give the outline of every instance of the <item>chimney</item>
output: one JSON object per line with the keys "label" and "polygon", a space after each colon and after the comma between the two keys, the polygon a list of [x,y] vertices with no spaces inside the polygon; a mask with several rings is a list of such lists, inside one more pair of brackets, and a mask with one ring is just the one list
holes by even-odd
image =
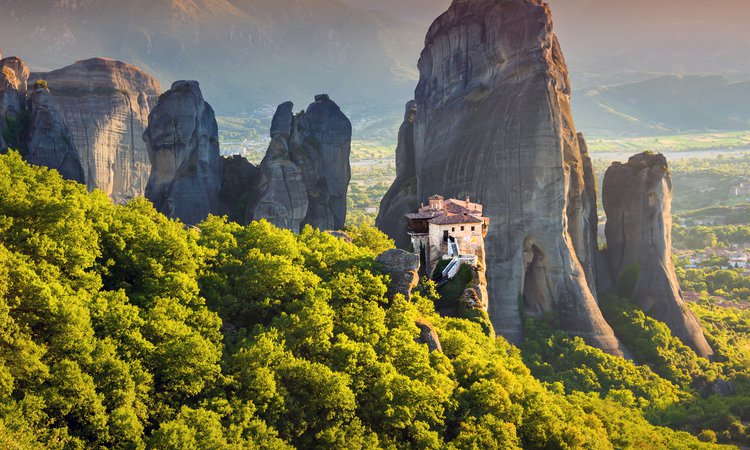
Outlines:
{"label": "chimney", "polygon": [[466,206],[467,210],[469,208],[470,200],[470,196],[467,195],[465,200],[466,202]]}

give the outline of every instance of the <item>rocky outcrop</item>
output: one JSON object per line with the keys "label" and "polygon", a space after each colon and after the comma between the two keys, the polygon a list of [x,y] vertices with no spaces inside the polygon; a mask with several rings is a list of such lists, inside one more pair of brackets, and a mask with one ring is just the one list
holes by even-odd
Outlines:
{"label": "rocky outcrop", "polygon": [[59,105],[42,82],[36,82],[30,94],[28,102],[30,114],[29,135],[26,151],[26,159],[29,163],[58,170],[63,178],[85,184],[85,175],[75,146]]}
{"label": "rocky outcrop", "polygon": [[309,202],[301,169],[291,160],[287,140],[281,135],[276,135],[272,139],[267,152],[260,166],[261,175],[257,200],[254,205],[250,207],[248,221],[265,219],[276,226],[294,231],[299,232],[307,214]]}
{"label": "rocky outcrop", "polygon": [[375,225],[391,237],[399,248],[407,248],[411,243],[410,237],[406,234],[407,224],[406,214],[411,213],[419,202],[417,194],[417,181],[415,161],[414,134],[414,121],[417,111],[417,105],[415,101],[411,101],[406,104],[404,120],[399,130],[396,154],[396,171],[398,176],[381,201],[379,212]]}
{"label": "rocky outcrop", "polygon": [[391,277],[388,295],[392,297],[397,294],[401,294],[408,300],[411,296],[412,290],[417,287],[419,280],[420,259],[418,255],[403,250],[393,249],[385,252],[377,257],[376,261],[381,264],[385,273]]}
{"label": "rocky outcrop", "polygon": [[603,199],[606,214],[607,258],[613,278],[617,281],[626,270],[639,274],[634,285],[621,288],[650,316],[667,324],[674,334],[703,357],[709,357],[713,353],[705,338],[699,322],[683,300],[672,261],[671,218],[672,182],[666,158],[662,154],[644,153],[631,157],[627,164],[615,163],[607,170],[604,178]]}
{"label": "rocky outcrop", "polygon": [[480,310],[487,311],[488,307],[488,298],[486,274],[485,268],[482,266],[471,266],[472,278],[469,284],[460,297],[459,302],[462,307],[468,310]]}
{"label": "rocky outcrop", "polygon": [[20,150],[25,144],[27,121],[28,117],[25,107],[27,91],[27,83],[30,75],[28,67],[17,57],[9,57],[0,60],[0,150],[10,146]]}
{"label": "rocky outcrop", "polygon": [[176,81],[171,89],[160,96],[158,103],[149,116],[149,124],[143,135],[150,161],[153,167],[145,192],[147,198],[152,201],[157,210],[171,218],[178,218],[187,224],[196,224],[212,213],[218,213],[222,211],[219,195],[222,185],[218,130],[213,109],[204,100],[198,83],[194,81]]}
{"label": "rocky outcrop", "polygon": [[423,319],[417,319],[415,323],[420,330],[420,336],[414,340],[420,344],[427,345],[429,352],[437,351],[442,352],[442,348],[437,331],[432,324]]}
{"label": "rocky outcrop", "polygon": [[289,101],[279,106],[273,119],[271,129],[272,142],[260,167],[261,177],[259,193],[255,202],[250,204],[248,210],[248,220],[266,219],[278,226],[297,232],[306,224],[322,230],[336,230],[344,227],[346,218],[346,195],[351,177],[350,158],[352,129],[350,121],[327,95],[318,95],[305,112],[293,116],[293,104]]}
{"label": "rocky outcrop", "polygon": [[[594,189],[570,112],[570,83],[567,68],[552,26],[549,7],[542,2],[523,0],[454,0],[448,11],[436,20],[429,30],[419,64],[420,80],[415,93],[417,108],[413,121],[414,184],[406,171],[385,199],[378,223],[392,237],[406,232],[398,220],[406,203],[412,211],[434,193],[456,198],[470,197],[481,203],[491,222],[485,244],[490,318],[496,331],[516,343],[522,339],[522,314],[537,316],[553,314],[561,328],[612,354],[623,355],[624,351],[598,307],[592,269],[595,256],[591,230],[591,193]],[[405,142],[403,155],[408,155],[411,142]],[[408,141],[408,123],[403,134]],[[415,185],[416,195],[410,193]]]}
{"label": "rocky outcrop", "polygon": [[290,142],[290,150],[292,159],[302,170],[309,201],[308,211],[303,223],[322,230],[336,230],[344,227],[346,219],[346,197],[351,176],[350,162],[352,127],[350,122],[337,105],[326,94],[315,96],[315,101],[309,105],[306,111],[294,117]]}
{"label": "rocky outcrop", "polygon": [[156,103],[161,89],[156,79],[136,66],[108,59],[97,58],[82,61],[52,72],[32,74],[31,80],[45,79],[50,90],[59,103],[85,171],[88,188],[104,190],[115,202],[123,202],[135,196],[143,196],[150,173],[149,151],[141,138],[147,126],[150,112]]}

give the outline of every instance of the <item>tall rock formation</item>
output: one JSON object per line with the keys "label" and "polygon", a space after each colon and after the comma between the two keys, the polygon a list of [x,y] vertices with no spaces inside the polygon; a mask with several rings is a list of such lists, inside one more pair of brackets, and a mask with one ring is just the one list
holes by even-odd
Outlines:
{"label": "tall rock formation", "polygon": [[399,130],[396,154],[396,171],[398,176],[381,201],[379,212],[376,222],[377,226],[389,234],[399,248],[407,248],[411,242],[410,237],[406,234],[407,224],[406,214],[413,212],[419,201],[417,194],[417,183],[414,142],[414,121],[417,110],[417,105],[415,101],[411,101],[406,104],[404,120]]}
{"label": "tall rock formation", "polygon": [[[291,160],[289,146],[284,134],[278,133],[273,136],[266,154],[260,166],[261,177],[259,184],[259,190],[256,203],[250,206],[249,211],[248,221],[265,219],[276,226],[294,231],[299,232],[308,212],[309,202],[302,172],[298,166]],[[284,114],[283,104],[276,113]]]}
{"label": "tall rock formation", "polygon": [[28,101],[30,114],[29,135],[26,151],[26,159],[29,163],[58,170],[65,179],[73,180],[83,184],[85,180],[85,174],[76,148],[60,107],[56,100],[50,93],[44,83],[37,82],[30,93]]}
{"label": "tall rock formation", "polygon": [[146,197],[153,202],[157,210],[171,218],[178,218],[188,224],[196,224],[212,213],[220,213],[222,209],[219,196],[222,185],[218,130],[213,109],[204,100],[197,81],[176,81],[170,90],[161,95],[158,103],[149,116],[149,124],[143,135],[153,167],[145,191]]}
{"label": "tall rock formation", "polygon": [[266,155],[260,166],[261,177],[258,194],[248,209],[248,220],[265,219],[278,226],[297,232],[306,224],[322,230],[338,230],[344,228],[346,217],[346,196],[351,177],[350,160],[352,127],[350,122],[337,105],[326,95],[318,95],[306,111],[293,115],[293,103],[287,102],[279,105],[272,121],[271,132],[272,140]]}
{"label": "tall rock formation", "polygon": [[25,138],[28,116],[25,110],[27,84],[30,74],[28,67],[19,58],[9,57],[0,60],[0,149],[4,149],[8,146],[20,147],[26,142],[22,142]]}
{"label": "tall rock formation", "polygon": [[638,277],[632,289],[632,298],[648,315],[667,324],[674,334],[704,358],[714,354],[705,338],[698,320],[683,301],[672,260],[671,218],[672,182],[666,158],[662,154],[644,153],[631,157],[627,164],[615,163],[607,170],[604,178],[603,195],[604,206],[607,216],[606,234],[607,238],[606,257],[615,280],[628,270],[638,272]]}
{"label": "tall rock formation", "polygon": [[[535,315],[554,314],[561,328],[615,355],[624,352],[599,310],[589,269],[595,258],[588,229],[591,223],[590,194],[593,190],[570,111],[570,83],[564,59],[552,27],[549,6],[537,0],[454,0],[450,8],[430,27],[419,63],[420,80],[415,93],[417,109],[414,119],[414,148],[417,201],[411,205],[412,210],[434,193],[456,198],[470,197],[483,204],[491,223],[485,244],[490,315],[495,331],[518,343],[522,337],[522,314]],[[408,189],[397,189],[382,214],[379,223],[392,237],[404,233],[391,209],[411,200]]]}
{"label": "tall rock formation", "polygon": [[150,163],[147,148],[141,137],[147,125],[150,112],[156,103],[161,90],[158,80],[134,65],[108,59],[95,58],[77,62],[64,68],[50,72],[32,74],[31,80],[46,80],[50,90],[60,105],[85,171],[88,187],[101,189],[117,202],[124,202],[135,196],[143,195],[150,173]]}
{"label": "tall rock formation", "polygon": [[322,230],[339,230],[345,226],[347,206],[346,198],[351,177],[350,159],[352,131],[352,124],[336,103],[331,100],[327,94],[316,95],[314,102],[308,106],[307,110],[294,118],[290,146],[292,158],[302,170],[307,190],[309,203],[308,212],[303,224],[308,224]]}

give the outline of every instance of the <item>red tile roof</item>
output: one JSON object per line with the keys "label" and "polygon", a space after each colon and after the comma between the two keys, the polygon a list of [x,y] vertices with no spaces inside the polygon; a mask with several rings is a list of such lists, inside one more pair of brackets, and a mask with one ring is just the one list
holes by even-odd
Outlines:
{"label": "red tile roof", "polygon": [[442,225],[465,224],[480,224],[484,223],[481,219],[471,215],[467,214],[460,215],[443,215],[429,221],[431,224]]}

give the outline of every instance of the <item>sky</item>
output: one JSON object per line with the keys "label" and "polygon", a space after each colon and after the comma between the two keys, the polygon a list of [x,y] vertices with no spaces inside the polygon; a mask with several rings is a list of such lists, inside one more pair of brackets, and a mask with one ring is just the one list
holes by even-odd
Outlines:
{"label": "sky", "polygon": [[[555,28],[569,63],[573,64],[574,71],[591,73],[606,67],[610,70],[628,70],[657,72],[750,73],[750,0],[548,0],[552,10]],[[401,15],[411,20],[431,21],[450,5],[450,0],[343,0],[357,6]]]}

